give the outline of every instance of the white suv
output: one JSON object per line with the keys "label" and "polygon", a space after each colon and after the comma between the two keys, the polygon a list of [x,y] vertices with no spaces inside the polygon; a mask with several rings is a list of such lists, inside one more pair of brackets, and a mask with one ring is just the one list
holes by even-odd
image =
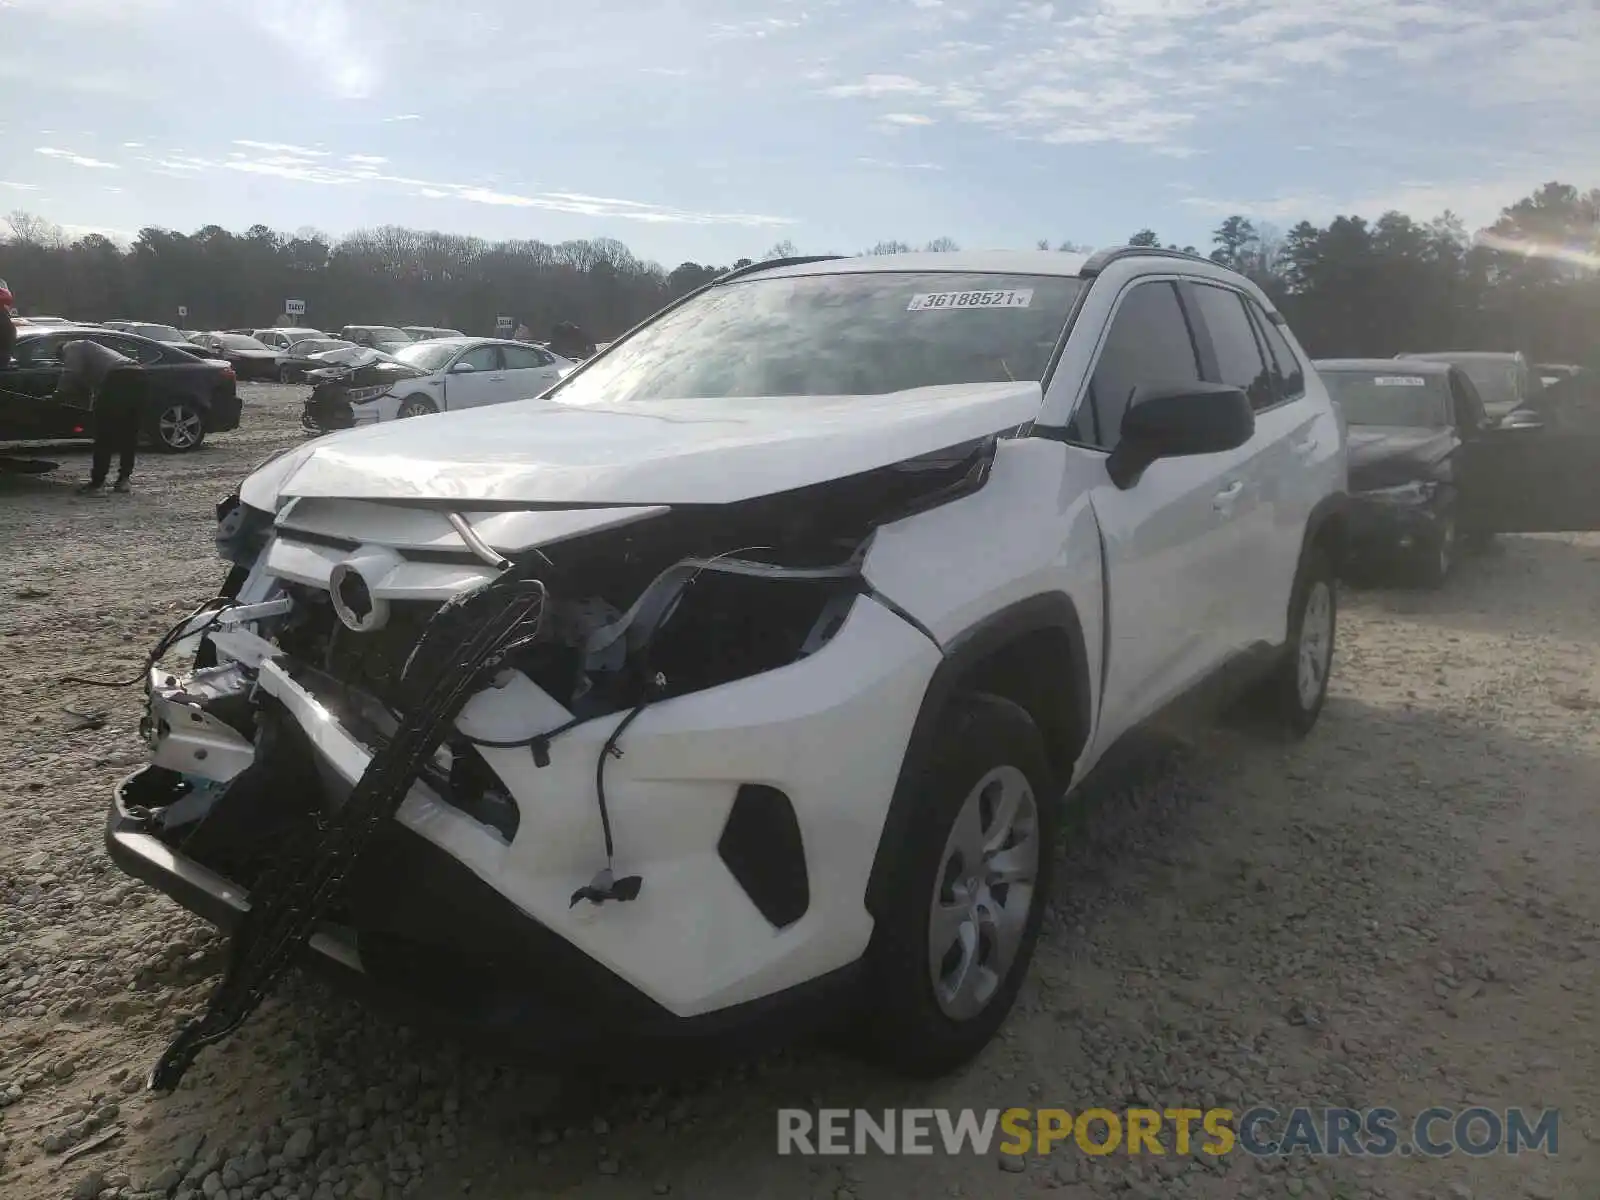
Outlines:
{"label": "white suv", "polygon": [[153,763],[119,786],[106,836],[114,860],[235,934],[234,963],[203,1020],[180,1035],[153,1076],[170,1087],[199,1047],[233,1029],[308,941],[314,962],[510,1040],[615,1047],[832,1011],[820,998],[844,1001],[872,1049],[904,1070],[942,1072],[970,1057],[995,1034],[1027,970],[1049,886],[1059,801],[1124,733],[1202,684],[1245,666],[1257,696],[1297,734],[1317,720],[1332,659],[1346,473],[1343,425],[1305,355],[1256,286],[1205,259],[1121,247],[1101,253],[957,253],[775,262],[732,273],[665,309],[579,368],[543,399],[333,434],[264,463],[220,509],[219,547],[235,565],[221,597],[165,641],[198,645],[193,674],[152,670],[148,726]]}

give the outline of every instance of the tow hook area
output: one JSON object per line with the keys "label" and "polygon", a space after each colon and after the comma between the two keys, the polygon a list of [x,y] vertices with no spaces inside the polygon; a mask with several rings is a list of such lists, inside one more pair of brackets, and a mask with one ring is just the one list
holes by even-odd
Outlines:
{"label": "tow hook area", "polygon": [[433,755],[483,675],[497,667],[507,653],[536,635],[543,618],[545,587],[540,580],[524,574],[525,566],[509,571],[486,586],[448,601],[430,620],[407,663],[401,681],[406,716],[392,738],[378,749],[343,804],[319,816],[317,838],[303,840],[305,862],[283,861],[259,880],[231,941],[228,965],[203,1014],[180,1030],[149,1073],[148,1087],[165,1092],[176,1087],[202,1048],[222,1040],[244,1022],[292,964],[336,898],[346,876],[380,824],[392,818],[427,759]]}

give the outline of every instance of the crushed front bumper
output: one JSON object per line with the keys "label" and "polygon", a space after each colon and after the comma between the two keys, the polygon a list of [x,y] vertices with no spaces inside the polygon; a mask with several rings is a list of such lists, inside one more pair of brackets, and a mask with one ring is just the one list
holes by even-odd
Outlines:
{"label": "crushed front bumper", "polygon": [[1442,532],[1448,512],[1435,501],[1399,502],[1373,498],[1358,493],[1352,496],[1346,511],[1347,558],[1352,564],[1397,565],[1431,552]]}
{"label": "crushed front bumper", "polygon": [[[544,926],[527,918],[462,864],[396,822],[380,832],[348,884],[345,908],[363,927],[327,921],[311,936],[303,965],[323,980],[393,1018],[448,1034],[487,1051],[555,1063],[626,1065],[644,1054],[703,1061],[710,1050],[735,1055],[814,1032],[846,1010],[858,984],[858,962],[777,994],[696,1017],[680,1017],[661,1007]],[[251,905],[250,891],[158,839],[138,813],[141,798],[171,785],[159,767],[145,767],[117,784],[105,828],[105,848],[116,866],[227,933],[235,932]]]}
{"label": "crushed front bumper", "polygon": [[[594,787],[595,766],[624,713],[583,722],[553,742],[542,767],[526,747],[480,750],[520,809],[520,824],[508,837],[488,828],[419,778],[358,860],[340,903],[312,938],[310,960],[385,1007],[540,1054],[595,1059],[623,1046],[664,1048],[718,1039],[800,1032],[837,1009],[832,1000],[848,990],[871,929],[863,894],[912,719],[939,655],[925,636],[875,601],[859,600],[829,645],[788,667],[654,704],[631,726],[605,781],[619,838],[617,872],[641,874],[645,892],[635,903],[573,906],[571,897],[602,862]],[[156,673],[150,708],[153,765],[122,783],[107,822],[106,847],[119,866],[225,930],[236,929],[250,908],[250,888],[187,852],[182,834],[161,836],[140,822],[140,812],[181,801],[174,786],[225,788],[263,762],[312,780],[317,804],[336,807],[367,771],[376,744],[359,722],[346,721],[339,701],[261,637],[237,629],[212,635],[227,665],[183,677]],[[725,852],[734,809],[745,790],[781,793],[792,805],[809,898],[796,917],[774,919]],[[468,702],[459,725],[488,740],[512,738],[541,693],[518,675]],[[293,737],[268,753],[206,717],[217,693],[269,706]],[[295,794],[271,775],[264,795]],[[766,846],[759,871],[781,865]],[[225,677],[241,670],[249,687]]]}

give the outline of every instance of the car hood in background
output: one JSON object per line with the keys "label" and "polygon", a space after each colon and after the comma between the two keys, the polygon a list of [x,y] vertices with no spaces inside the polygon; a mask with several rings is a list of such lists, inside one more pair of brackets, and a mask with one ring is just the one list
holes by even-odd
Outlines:
{"label": "car hood in background", "polygon": [[1024,425],[1038,416],[1042,394],[1037,382],[924,387],[886,395],[725,398],[607,406],[529,400],[370,426],[325,437],[275,460],[250,477],[240,491],[245,503],[271,512],[288,496],[556,505],[730,503],[864,472]]}

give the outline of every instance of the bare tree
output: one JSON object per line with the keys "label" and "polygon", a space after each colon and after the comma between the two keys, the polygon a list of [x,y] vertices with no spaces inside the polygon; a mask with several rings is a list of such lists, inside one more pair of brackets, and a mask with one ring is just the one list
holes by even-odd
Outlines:
{"label": "bare tree", "polygon": [[5,220],[10,229],[10,241],[15,244],[50,249],[62,247],[67,243],[61,226],[36,215],[18,210],[8,214]]}

